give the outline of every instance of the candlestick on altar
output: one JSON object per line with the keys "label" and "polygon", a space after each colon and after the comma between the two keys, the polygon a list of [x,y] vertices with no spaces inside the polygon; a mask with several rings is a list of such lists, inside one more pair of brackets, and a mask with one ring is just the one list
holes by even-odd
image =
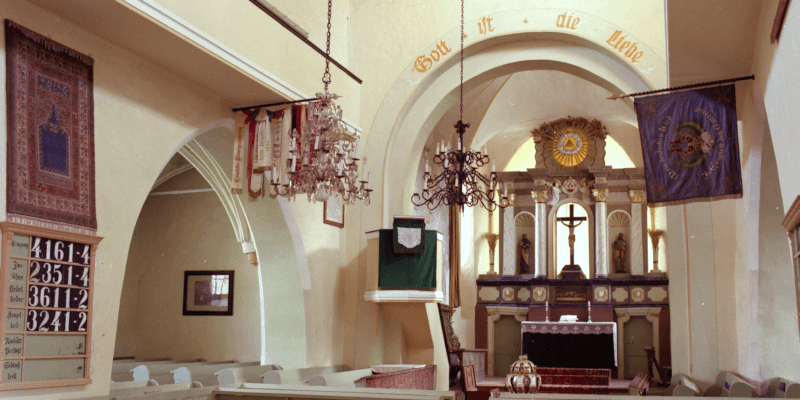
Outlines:
{"label": "candlestick on altar", "polygon": [[545,311],[546,317],[546,321],[544,322],[550,322],[549,319],[549,302],[546,301]]}
{"label": "candlestick on altar", "polygon": [[589,301],[587,301],[588,311],[588,322],[592,322],[591,319],[591,302]]}

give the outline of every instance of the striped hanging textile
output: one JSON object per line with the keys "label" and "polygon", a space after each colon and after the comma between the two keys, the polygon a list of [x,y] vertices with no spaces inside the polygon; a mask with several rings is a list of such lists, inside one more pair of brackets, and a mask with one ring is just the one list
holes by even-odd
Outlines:
{"label": "striped hanging textile", "polygon": [[288,167],[287,162],[290,162],[290,155],[289,150],[291,142],[291,136],[293,125],[293,116],[292,107],[288,107],[284,110],[284,114],[282,124],[280,148],[280,156],[276,158],[278,174],[282,184],[288,184],[288,179],[287,175]]}
{"label": "striped hanging textile", "polygon": [[270,120],[269,113],[266,109],[262,109],[258,114],[256,118],[256,142],[253,171],[259,173],[264,172],[272,166],[272,136],[270,128]]}
{"label": "striped hanging textile", "polygon": [[231,186],[231,192],[234,194],[241,194],[243,191],[243,175],[246,166],[245,161],[245,142],[247,127],[245,124],[245,114],[237,112],[235,114],[235,130],[234,137],[233,160]]}
{"label": "striped hanging textile", "polygon": [[251,201],[261,195],[262,183],[262,174],[253,174],[254,158],[256,155],[256,119],[259,109],[252,111],[245,111],[247,114],[245,121],[248,127],[248,138],[247,165],[248,191]]}

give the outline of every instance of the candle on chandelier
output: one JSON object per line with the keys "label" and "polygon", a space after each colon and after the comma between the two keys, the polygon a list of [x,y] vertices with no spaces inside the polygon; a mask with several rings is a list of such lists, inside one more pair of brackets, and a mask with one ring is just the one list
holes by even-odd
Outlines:
{"label": "candle on chandelier", "polygon": [[296,171],[296,155],[293,154],[292,157],[292,170],[295,171]]}
{"label": "candle on chandelier", "polygon": [[338,175],[342,175],[343,168],[343,164],[344,163],[340,162],[338,168]]}
{"label": "candle on chandelier", "polygon": [[440,152],[440,144],[437,142],[436,154],[439,154]]}
{"label": "candle on chandelier", "polygon": [[353,152],[352,158],[356,158],[358,151],[359,144],[360,140],[360,136],[357,136],[356,139]]}
{"label": "candle on chandelier", "polygon": [[504,188],[504,197],[506,197],[507,199],[508,195],[508,188],[506,185]]}
{"label": "candle on chandelier", "polygon": [[272,168],[271,182],[272,180],[273,184],[279,178],[276,171],[277,171],[277,169],[274,165]]}
{"label": "candle on chandelier", "polygon": [[319,150],[319,148],[320,136],[317,136],[315,140],[315,150]]}
{"label": "candle on chandelier", "polygon": [[495,162],[493,160],[492,164],[492,167],[491,172],[494,173],[495,171]]}
{"label": "candle on chandelier", "polygon": [[462,143],[461,138],[459,138],[458,145],[458,150],[461,151],[462,149]]}

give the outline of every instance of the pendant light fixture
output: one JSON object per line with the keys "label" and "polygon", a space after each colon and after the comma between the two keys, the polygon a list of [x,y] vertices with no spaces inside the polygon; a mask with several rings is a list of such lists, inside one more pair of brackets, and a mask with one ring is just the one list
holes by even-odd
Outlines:
{"label": "pendant light fixture", "polygon": [[324,92],[316,94],[316,100],[309,105],[307,113],[307,124],[304,132],[293,131],[289,151],[292,157],[287,161],[288,169],[286,176],[278,176],[277,168],[273,168],[272,193],[293,200],[297,194],[306,193],[309,201],[324,201],[333,196],[340,198],[344,204],[352,204],[357,200],[363,200],[365,205],[370,204],[370,179],[366,156],[362,162],[362,175],[359,176],[357,155],[360,138],[359,134],[348,132],[342,119],[342,109],[333,102],[340,96],[328,92],[331,76],[329,68],[330,60],[330,49],[332,0],[329,0],[326,48],[326,65],[322,80],[324,84]]}
{"label": "pendant light fixture", "polygon": [[499,195],[497,191],[499,185],[494,165],[489,176],[484,176],[478,170],[489,163],[488,149],[485,145],[481,151],[466,150],[463,135],[470,124],[463,122],[463,80],[464,50],[464,0],[461,0],[461,34],[459,119],[454,126],[459,136],[458,147],[451,149],[449,145],[445,146],[444,141],[437,143],[437,149],[433,159],[436,166],[437,175],[432,175],[427,160],[423,180],[424,188],[421,193],[415,193],[412,197],[412,203],[417,206],[424,206],[432,210],[442,205],[449,206],[459,206],[463,212],[463,206],[473,207],[479,205],[491,212],[499,208],[505,208],[510,204],[507,194]]}

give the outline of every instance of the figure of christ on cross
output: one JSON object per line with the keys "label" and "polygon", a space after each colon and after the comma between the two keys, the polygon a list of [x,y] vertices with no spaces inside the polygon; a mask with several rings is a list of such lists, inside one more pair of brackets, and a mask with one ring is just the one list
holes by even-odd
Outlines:
{"label": "figure of christ on cross", "polygon": [[561,217],[557,218],[558,222],[562,223],[565,227],[569,228],[569,232],[568,241],[570,249],[570,264],[564,267],[562,271],[580,271],[580,267],[576,265],[574,260],[575,248],[575,238],[574,229],[587,219],[586,217],[575,217],[574,212],[574,204],[569,204],[569,217]]}

